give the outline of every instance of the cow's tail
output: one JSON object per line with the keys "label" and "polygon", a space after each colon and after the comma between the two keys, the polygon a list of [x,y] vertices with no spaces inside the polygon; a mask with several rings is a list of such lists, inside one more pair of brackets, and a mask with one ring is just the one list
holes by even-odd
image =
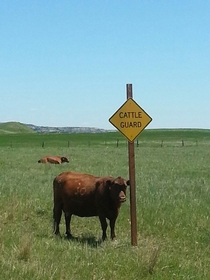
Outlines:
{"label": "cow's tail", "polygon": [[53,182],[53,189],[54,199],[53,216],[53,230],[55,234],[60,234],[59,230],[59,226],[62,214],[63,207],[61,197],[60,199],[59,190],[59,184],[57,180],[56,181],[56,177]]}

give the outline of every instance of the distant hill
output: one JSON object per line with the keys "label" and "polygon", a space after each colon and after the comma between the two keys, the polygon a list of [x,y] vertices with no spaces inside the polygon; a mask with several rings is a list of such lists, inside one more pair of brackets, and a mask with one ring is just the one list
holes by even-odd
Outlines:
{"label": "distant hill", "polygon": [[17,122],[7,122],[5,123],[0,123],[0,134],[22,133],[103,133],[109,131],[109,130],[102,129],[89,127],[57,127],[39,126],[31,124],[25,124]]}
{"label": "distant hill", "polygon": [[103,133],[109,131],[107,130],[98,128],[88,127],[54,127],[42,126],[38,126],[31,124],[26,124],[27,127],[38,133]]}
{"label": "distant hill", "polygon": [[23,133],[34,133],[34,131],[29,127],[24,124],[17,122],[7,122],[3,123],[0,123],[0,134],[6,134]]}

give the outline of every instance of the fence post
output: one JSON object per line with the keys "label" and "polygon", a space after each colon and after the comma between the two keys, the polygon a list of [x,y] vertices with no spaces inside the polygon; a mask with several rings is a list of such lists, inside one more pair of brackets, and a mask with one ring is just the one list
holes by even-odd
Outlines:
{"label": "fence post", "polygon": [[184,140],[182,140],[182,148],[184,145]]}

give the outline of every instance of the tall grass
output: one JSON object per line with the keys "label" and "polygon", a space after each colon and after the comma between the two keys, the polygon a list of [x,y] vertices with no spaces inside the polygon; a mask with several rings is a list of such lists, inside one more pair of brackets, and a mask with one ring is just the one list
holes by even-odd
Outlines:
{"label": "tall grass", "polygon": [[[109,239],[102,243],[100,224],[97,217],[91,218],[72,217],[72,232],[76,238],[70,241],[66,240],[64,234],[65,230],[63,217],[61,224],[62,238],[56,238],[52,231],[52,182],[55,176],[63,171],[70,170],[90,173],[98,175],[108,175],[128,177],[128,158],[126,141],[117,134],[120,140],[117,148],[116,143],[116,134],[86,135],[54,135],[46,136],[33,134],[29,136],[21,135],[14,137],[12,146],[4,144],[11,142],[10,134],[7,139],[0,140],[0,248],[0,279],[114,279],[210,279],[210,213],[210,139],[206,136],[206,132],[194,134],[195,139],[188,130],[186,144],[183,148],[181,144],[182,137],[170,138],[164,130],[167,140],[167,145],[160,146],[162,137],[155,132],[153,137],[152,133],[143,136],[139,146],[135,148],[138,246],[131,246],[129,192],[127,201],[122,206],[116,225],[117,240],[113,242]],[[69,164],[56,165],[38,164],[37,159],[46,154],[67,155],[71,159]],[[42,140],[46,142],[44,148],[41,147]],[[66,145],[71,136],[70,146]]]}

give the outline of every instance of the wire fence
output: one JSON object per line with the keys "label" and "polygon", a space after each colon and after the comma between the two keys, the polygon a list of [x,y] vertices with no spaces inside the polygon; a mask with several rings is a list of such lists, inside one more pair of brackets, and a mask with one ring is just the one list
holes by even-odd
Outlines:
{"label": "wire fence", "polygon": [[[12,141],[2,144],[0,141],[0,147],[18,148],[19,147],[31,147],[36,148],[34,147],[39,147],[43,149],[51,147],[62,147],[69,148],[81,146],[91,147],[94,146],[110,146],[118,148],[128,146],[128,142],[125,138],[124,140],[120,139],[116,139],[111,141],[108,139],[109,140],[96,141],[92,140],[82,141],[75,142],[77,141],[56,141],[48,140],[36,142],[22,142]],[[210,140],[202,141],[204,140],[183,140],[185,139],[177,140],[147,140],[141,141],[138,139],[134,141],[134,144],[136,148],[147,147],[159,148],[176,147],[190,147],[195,146],[193,147],[204,145],[210,145]]]}

